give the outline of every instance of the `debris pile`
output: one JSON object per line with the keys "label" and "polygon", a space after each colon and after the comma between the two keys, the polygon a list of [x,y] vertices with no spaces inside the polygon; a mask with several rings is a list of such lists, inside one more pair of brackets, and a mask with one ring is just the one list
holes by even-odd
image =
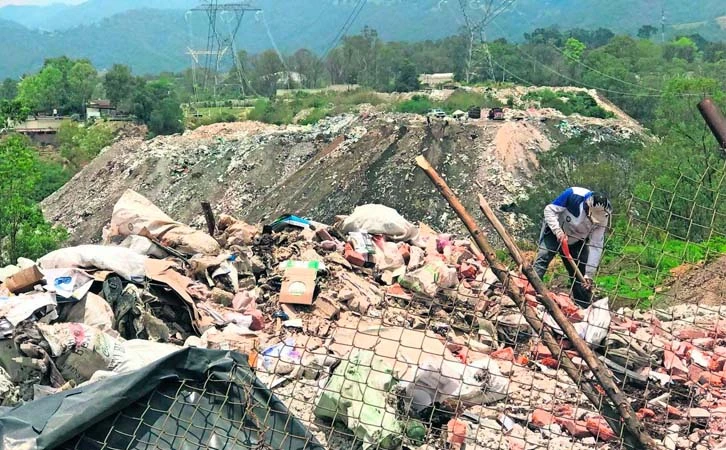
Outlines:
{"label": "debris pile", "polygon": [[[4,406],[26,402],[144,367],[186,346],[245,353],[256,377],[275,393],[325,448],[344,448],[358,442],[365,448],[444,448],[518,449],[542,447],[569,448],[615,445],[620,437],[559,368],[559,355],[552,355],[537,337],[472,242],[409,222],[394,209],[374,203],[360,206],[330,225],[290,214],[256,226],[224,214],[209,223],[213,236],[173,220],[142,195],[128,189],[114,206],[110,222],[103,230],[104,245],[84,245],[61,249],[34,261],[20,259],[17,265],[0,269],[0,397]],[[580,334],[600,356],[629,395],[649,431],[668,448],[710,449],[726,441],[726,346],[726,323],[698,308],[674,308],[667,313],[623,310],[611,314],[607,297],[582,310],[564,293],[554,298]],[[559,329],[521,275],[511,274],[543,321],[558,333]],[[561,344],[586,374],[587,367],[563,338]]]}

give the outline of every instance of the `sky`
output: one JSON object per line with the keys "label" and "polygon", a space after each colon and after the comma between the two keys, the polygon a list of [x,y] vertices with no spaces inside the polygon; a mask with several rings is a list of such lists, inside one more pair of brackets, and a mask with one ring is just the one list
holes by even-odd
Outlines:
{"label": "sky", "polygon": [[81,3],[86,0],[0,0],[0,7],[10,5],[47,5],[55,3],[67,3],[76,4]]}

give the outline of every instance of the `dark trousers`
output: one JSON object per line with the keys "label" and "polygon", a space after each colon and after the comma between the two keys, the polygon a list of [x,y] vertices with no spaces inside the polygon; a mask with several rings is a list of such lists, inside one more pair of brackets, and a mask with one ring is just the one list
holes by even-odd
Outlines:
{"label": "dark trousers", "polygon": [[[573,298],[580,307],[587,308],[592,302],[592,293],[583,286],[576,278],[575,272],[566,258],[563,253],[559,242],[553,232],[545,225],[540,236],[538,253],[534,266],[535,271],[540,278],[544,277],[548,267],[555,255],[559,254],[565,266],[570,277]],[[581,273],[584,275],[589,253],[588,247],[584,241],[579,241],[573,244],[569,244],[571,254]]]}

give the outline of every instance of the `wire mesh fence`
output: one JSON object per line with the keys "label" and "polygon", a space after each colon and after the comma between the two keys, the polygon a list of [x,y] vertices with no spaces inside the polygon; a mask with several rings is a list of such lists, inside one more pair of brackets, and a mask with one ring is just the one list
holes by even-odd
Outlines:
{"label": "wire mesh fence", "polygon": [[[416,277],[401,276],[392,262],[385,270],[355,267],[334,251],[325,253],[328,265],[313,306],[280,303],[275,293],[263,312],[275,321],[263,335],[241,335],[226,331],[206,336],[206,346],[248,354],[248,364],[235,360],[221,372],[210,360],[204,371],[192,371],[184,363],[156,378],[156,385],[124,402],[61,446],[70,449],[319,449],[579,449],[635,449],[647,447],[632,425],[635,420],[659,447],[671,449],[726,449],[726,305],[726,225],[724,167],[709,168],[701,177],[683,176],[669,187],[655,181],[649,190],[636,193],[627,204],[618,204],[591,300],[580,306],[572,297],[576,281],[565,275],[562,263],[555,263],[549,273],[556,273],[551,298],[592,353],[584,353],[554,312],[547,309],[539,288],[521,273],[528,271],[510,262],[504,277],[472,242],[430,232],[426,249],[383,241],[377,243],[388,258],[391,249]],[[274,264],[307,251],[292,238],[278,239],[291,245],[270,256]],[[264,289],[279,293],[282,279],[270,277]],[[599,364],[606,368],[607,380],[597,375]],[[624,394],[627,405],[618,404],[616,393]],[[216,355],[217,364],[227,357]]]}

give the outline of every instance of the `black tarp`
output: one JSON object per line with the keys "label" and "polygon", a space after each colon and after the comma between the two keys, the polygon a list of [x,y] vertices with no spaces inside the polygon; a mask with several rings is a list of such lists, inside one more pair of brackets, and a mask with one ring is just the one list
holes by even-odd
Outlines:
{"label": "black tarp", "polygon": [[299,420],[293,417],[284,405],[253,375],[245,356],[232,352],[186,348],[170,355],[140,370],[115,376],[89,385],[41,399],[0,414],[0,447],[4,450],[65,449],[152,450],[190,450],[203,449],[226,450],[268,449],[283,450],[323,450],[319,444]]}

